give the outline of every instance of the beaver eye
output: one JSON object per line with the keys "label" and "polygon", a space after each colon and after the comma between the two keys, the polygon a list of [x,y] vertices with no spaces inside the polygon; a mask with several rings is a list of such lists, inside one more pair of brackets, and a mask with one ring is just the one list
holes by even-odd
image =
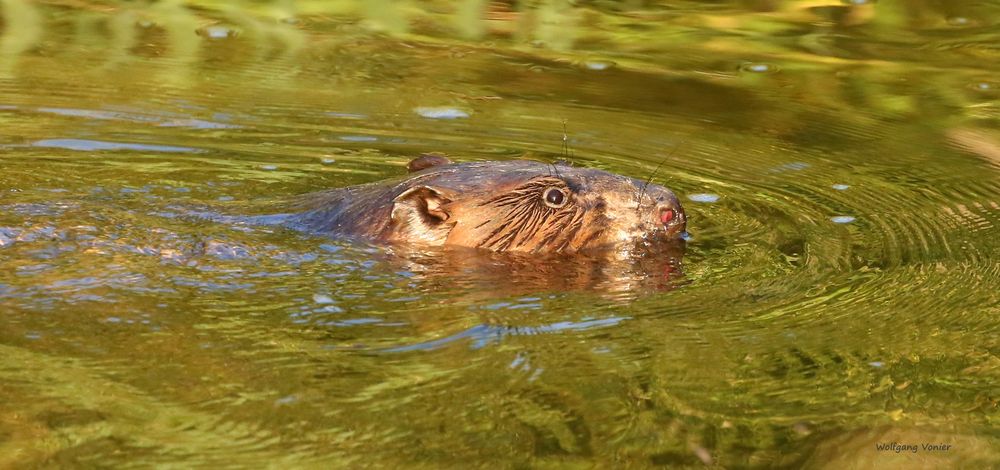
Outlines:
{"label": "beaver eye", "polygon": [[562,189],[556,188],[548,188],[544,193],[544,200],[547,205],[553,208],[560,208],[564,206],[566,202],[567,198],[565,194]]}

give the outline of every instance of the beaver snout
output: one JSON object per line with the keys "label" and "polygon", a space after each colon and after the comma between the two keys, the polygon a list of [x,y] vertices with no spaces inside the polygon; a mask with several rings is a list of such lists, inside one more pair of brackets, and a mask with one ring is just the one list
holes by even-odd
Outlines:
{"label": "beaver snout", "polygon": [[673,204],[669,205],[660,205],[656,212],[658,220],[663,226],[669,235],[673,235],[685,231],[686,227],[686,216],[683,210],[679,205]]}
{"label": "beaver snout", "polygon": [[667,235],[671,237],[686,231],[686,215],[677,197],[669,190],[658,186],[651,189],[653,204],[651,208],[653,223],[654,226],[662,226]]}

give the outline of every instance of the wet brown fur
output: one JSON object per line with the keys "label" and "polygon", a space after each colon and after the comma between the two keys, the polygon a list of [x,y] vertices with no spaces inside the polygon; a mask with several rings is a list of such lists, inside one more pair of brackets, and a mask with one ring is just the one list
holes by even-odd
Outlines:
{"label": "wet brown fur", "polygon": [[[592,248],[612,248],[676,238],[685,227],[684,213],[673,193],[660,186],[598,170],[526,161],[453,163],[439,155],[425,155],[409,163],[412,173],[405,178],[326,191],[307,197],[307,210],[295,218],[293,223],[308,230],[384,243],[402,243],[475,247],[495,251],[511,251],[535,253],[575,252]],[[560,190],[568,200],[560,208],[545,202],[546,190]],[[676,211],[676,220],[666,225],[660,223],[658,213],[666,208]]]}

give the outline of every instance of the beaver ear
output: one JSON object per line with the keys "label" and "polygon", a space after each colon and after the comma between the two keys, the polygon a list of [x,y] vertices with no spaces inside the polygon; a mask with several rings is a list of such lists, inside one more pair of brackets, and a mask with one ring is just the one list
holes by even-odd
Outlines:
{"label": "beaver ear", "polygon": [[442,191],[428,186],[416,186],[405,191],[395,198],[391,214],[392,219],[401,235],[411,238],[417,238],[429,242],[443,242],[452,224],[446,224],[451,215],[442,207],[451,201]]}
{"label": "beaver ear", "polygon": [[452,164],[451,160],[444,156],[435,154],[423,154],[408,163],[407,168],[409,173],[420,171],[434,166]]}

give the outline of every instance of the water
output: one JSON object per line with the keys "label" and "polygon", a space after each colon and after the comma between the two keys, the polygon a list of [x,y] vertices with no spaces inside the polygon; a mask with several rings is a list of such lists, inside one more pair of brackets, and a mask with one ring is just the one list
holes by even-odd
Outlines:
{"label": "water", "polygon": [[[999,466],[1000,297],[1000,68],[1000,2],[793,1],[537,3],[512,7],[506,2],[253,2],[35,2],[3,1],[0,47],[0,467],[193,465],[358,466],[620,466],[830,467]],[[458,160],[563,158],[564,131],[573,162],[643,179],[664,161],[654,180],[675,190],[688,209],[690,237],[680,268],[666,273],[656,259],[621,265],[586,259],[545,261],[413,252],[302,234],[276,227],[211,222],[189,215],[200,210],[242,215],[276,213],[294,195],[398,176],[411,156],[435,150]],[[875,444],[950,444],[949,451],[887,452]]]}

